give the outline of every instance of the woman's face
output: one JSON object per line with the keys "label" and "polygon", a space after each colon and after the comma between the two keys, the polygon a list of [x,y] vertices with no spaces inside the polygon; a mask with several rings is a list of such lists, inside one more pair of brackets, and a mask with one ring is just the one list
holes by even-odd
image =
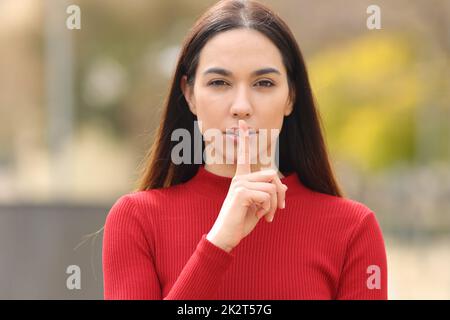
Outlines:
{"label": "woman's face", "polygon": [[[236,159],[236,139],[226,133],[227,129],[238,127],[238,119],[244,119],[247,123],[248,127],[256,131],[256,135],[250,135],[250,147],[258,140],[261,146],[262,136],[258,131],[266,128],[267,136],[264,147],[258,151],[270,152],[272,143],[277,141],[270,137],[274,132],[279,133],[283,122],[283,117],[289,115],[292,110],[292,103],[289,99],[288,77],[279,50],[271,41],[260,32],[250,29],[234,29],[229,31],[222,32],[210,39],[201,50],[193,87],[186,85],[186,76],[182,81],[181,86],[190,109],[201,123],[201,131],[204,136],[205,131],[211,129],[218,129],[222,134],[224,150],[214,150],[228,158]],[[255,154],[251,153],[253,162]],[[251,139],[258,136],[260,139]]]}

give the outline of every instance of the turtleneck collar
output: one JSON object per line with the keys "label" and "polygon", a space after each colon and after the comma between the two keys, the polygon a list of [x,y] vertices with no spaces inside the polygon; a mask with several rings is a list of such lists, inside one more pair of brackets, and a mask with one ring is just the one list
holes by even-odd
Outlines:
{"label": "turtleneck collar", "polygon": [[[204,164],[200,165],[197,173],[189,182],[190,187],[194,192],[198,192],[209,197],[219,196],[220,198],[224,198],[228,192],[232,179],[231,177],[221,176],[213,173],[205,169]],[[309,190],[304,186],[298,178],[296,172],[292,172],[280,179],[283,184],[287,185],[288,189],[286,192],[286,198],[293,194],[299,191],[304,193]]]}

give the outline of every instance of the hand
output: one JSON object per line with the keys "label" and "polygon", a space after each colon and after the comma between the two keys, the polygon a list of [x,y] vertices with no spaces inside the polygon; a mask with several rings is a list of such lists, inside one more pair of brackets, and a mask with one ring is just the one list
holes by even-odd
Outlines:
{"label": "hand", "polygon": [[217,246],[229,252],[245,237],[253,230],[260,219],[264,216],[267,222],[272,222],[277,208],[284,209],[285,203],[285,193],[288,187],[282,183],[278,175],[276,170],[271,169],[251,172],[251,166],[249,156],[249,136],[247,124],[244,120],[239,120],[239,127],[238,152],[236,171],[225,199],[218,216],[212,228],[207,235],[207,239]]}

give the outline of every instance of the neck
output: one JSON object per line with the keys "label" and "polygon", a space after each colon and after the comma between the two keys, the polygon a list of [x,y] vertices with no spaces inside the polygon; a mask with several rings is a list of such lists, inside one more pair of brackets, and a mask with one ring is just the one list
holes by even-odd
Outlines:
{"label": "neck", "polygon": [[[204,167],[207,171],[219,176],[232,178],[235,174],[236,170],[236,164],[205,164]],[[264,166],[258,163],[259,164],[251,164],[251,172],[254,172],[269,169],[273,169],[277,171],[280,178],[283,178],[284,176],[273,163]]]}
{"label": "neck", "polygon": [[[230,186],[234,172],[229,176],[214,173],[206,169],[205,165],[200,165],[196,175],[189,181],[189,186],[192,190],[202,194],[207,197],[217,197],[223,200],[226,196]],[[285,174],[287,175],[283,177],[280,180],[289,187],[286,193],[286,197],[290,197],[290,195],[299,192],[305,192],[307,190],[298,178],[296,172],[294,171]]]}

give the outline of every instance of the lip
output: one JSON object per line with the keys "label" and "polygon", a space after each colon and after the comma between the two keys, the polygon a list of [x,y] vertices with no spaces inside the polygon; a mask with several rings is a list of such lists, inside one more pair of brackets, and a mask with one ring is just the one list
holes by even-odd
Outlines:
{"label": "lip", "polygon": [[[240,131],[238,127],[234,127],[226,129],[223,133],[235,136],[239,136],[239,133]],[[249,135],[256,134],[259,132],[256,129],[252,128],[249,127],[248,129]]]}
{"label": "lip", "polygon": [[[229,136],[238,137],[240,136],[239,132],[225,132],[225,135]],[[254,132],[249,132],[249,136],[255,135],[258,133]]]}
{"label": "lip", "polygon": [[[237,143],[240,137],[239,136],[239,131],[233,132],[229,131],[231,132],[226,132],[225,135],[226,138],[229,139],[235,144]],[[249,132],[249,137],[251,140],[256,137],[257,137],[256,132],[252,131],[254,132]]]}
{"label": "lip", "polygon": [[[239,139],[240,138],[238,134],[230,133],[225,133],[225,137],[231,141],[235,144],[237,144]],[[249,135],[249,137],[253,137],[253,135]]]}

